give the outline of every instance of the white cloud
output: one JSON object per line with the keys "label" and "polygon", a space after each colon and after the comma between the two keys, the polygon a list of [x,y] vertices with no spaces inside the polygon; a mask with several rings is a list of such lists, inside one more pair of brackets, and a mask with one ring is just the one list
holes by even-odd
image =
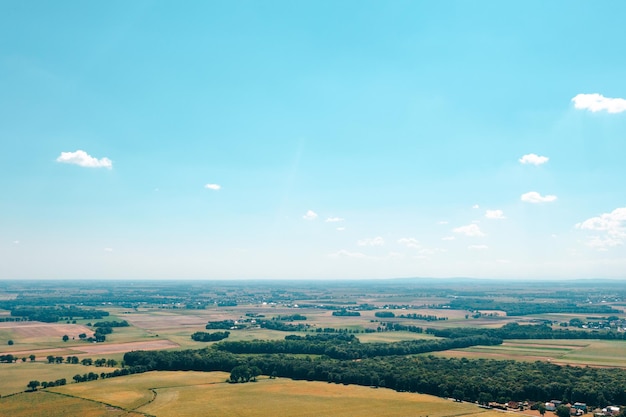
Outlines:
{"label": "white cloud", "polygon": [[455,236],[445,236],[447,237],[443,237],[441,240],[447,241],[451,241],[456,239]]}
{"label": "white cloud", "polygon": [[344,221],[344,219],[339,217],[330,217],[326,219],[325,222],[340,222]]}
{"label": "white cloud", "polygon": [[576,109],[585,109],[592,112],[605,111],[609,113],[620,113],[626,111],[626,100],[621,98],[612,98],[604,97],[603,95],[595,93],[596,94],[578,94],[570,101],[573,101]]}
{"label": "white cloud", "polygon": [[486,218],[491,219],[506,219],[506,217],[504,215],[502,210],[496,209],[498,210],[486,210],[485,215]]}
{"label": "white cloud", "polygon": [[486,245],[471,245],[467,247],[469,248],[467,249],[472,250],[484,250],[488,249],[488,246]]}
{"label": "white cloud", "polygon": [[383,238],[379,236],[379,237],[372,238],[368,238],[360,240],[357,243],[358,246],[381,246],[385,244],[385,242]]}
{"label": "white cloud", "polygon": [[209,183],[204,186],[204,188],[211,190],[217,191],[221,189],[221,186],[218,184]]}
{"label": "white cloud", "polygon": [[113,249],[109,247],[107,247],[103,249],[105,250],[103,251],[108,252],[113,252]]}
{"label": "white cloud", "polygon": [[529,154],[527,154],[522,156],[519,160],[520,163],[525,164],[540,165],[545,163],[548,162],[549,158],[544,156],[540,156],[533,153]]}
{"label": "white cloud", "polygon": [[532,191],[521,195],[521,201],[532,203],[536,203],[553,202],[557,200],[557,196],[553,195],[548,195],[542,196],[539,192]]}
{"label": "white cloud", "polygon": [[471,207],[474,209],[478,209],[481,207],[477,204],[476,204]]}
{"label": "white cloud", "polygon": [[449,223],[448,221],[440,221],[436,223],[440,225],[445,225]]}
{"label": "white cloud", "polygon": [[604,213],[599,216],[590,218],[582,222],[575,225],[576,228],[582,230],[589,230],[597,232],[603,232],[604,236],[593,236],[589,238],[587,245],[600,250],[624,244],[626,237],[626,207],[622,207],[616,209],[609,213]]}
{"label": "white cloud", "polygon": [[78,165],[82,167],[95,168],[105,168],[112,169],[112,161],[108,158],[105,157],[100,159],[91,156],[82,150],[78,150],[74,152],[61,152],[61,154],[56,160],[57,162]]}
{"label": "white cloud", "polygon": [[20,241],[19,240],[15,240],[14,239],[13,244],[18,245],[20,244]]}
{"label": "white cloud", "polygon": [[337,227],[336,230],[339,231],[343,231],[347,229],[344,227]]}
{"label": "white cloud", "polygon": [[421,246],[418,241],[414,238],[402,238],[397,241],[400,244],[404,245],[409,248],[417,249],[421,247]]}
{"label": "white cloud", "polygon": [[469,225],[458,227],[454,229],[453,230],[454,233],[462,234],[471,237],[476,237],[485,236],[485,235],[480,229],[478,225],[474,224],[469,224]]}
{"label": "white cloud", "polygon": [[343,249],[329,255],[330,257],[335,258],[339,258],[343,257],[354,258],[363,259],[368,257],[364,254],[359,252],[351,252]]}
{"label": "white cloud", "polygon": [[303,219],[309,221],[315,220],[318,216],[318,214],[311,210],[308,210],[305,215],[302,216]]}

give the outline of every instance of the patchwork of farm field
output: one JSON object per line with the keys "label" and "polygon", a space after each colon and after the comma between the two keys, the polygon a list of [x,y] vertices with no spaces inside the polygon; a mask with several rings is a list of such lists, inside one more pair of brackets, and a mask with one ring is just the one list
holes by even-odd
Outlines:
{"label": "patchwork of farm field", "polygon": [[622,367],[626,367],[626,341],[596,340],[508,340],[501,345],[491,346],[476,346],[469,348],[436,353],[440,356],[499,359],[509,359],[529,361],[541,360],[559,364]]}
{"label": "patchwork of farm field", "polygon": [[257,383],[237,384],[224,383],[229,374],[220,372],[151,372],[142,374],[53,388],[50,391],[88,400],[90,404],[100,403],[159,417],[234,415],[254,417],[275,414],[279,411],[281,415],[311,417],[325,416],[346,417],[367,415],[402,416],[469,416],[492,417],[501,414],[494,411],[481,409],[472,404],[455,402],[432,396],[410,393],[401,393],[386,389],[373,389],[368,387],[331,384],[320,382],[293,381],[288,379],[273,379],[261,378]]}

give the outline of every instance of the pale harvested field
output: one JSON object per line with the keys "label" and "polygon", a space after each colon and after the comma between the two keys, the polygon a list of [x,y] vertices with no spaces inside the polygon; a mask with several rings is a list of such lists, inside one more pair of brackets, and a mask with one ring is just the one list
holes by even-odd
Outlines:
{"label": "pale harvested field", "polygon": [[436,353],[437,356],[500,359],[511,359],[525,361],[547,361],[558,364],[598,366],[626,367],[626,341],[592,340],[512,340],[496,346],[475,346],[470,348]]}
{"label": "pale harvested field", "polygon": [[18,337],[27,338],[50,337],[61,337],[65,335],[78,338],[78,334],[85,333],[89,335],[93,334],[93,330],[88,327],[78,324],[70,324],[48,323],[33,321],[29,321],[25,322],[0,322],[0,329],[10,329]]}
{"label": "pale harvested field", "polygon": [[339,385],[320,382],[295,381],[281,378],[272,380],[262,377],[257,383],[229,384],[224,382],[229,374],[221,372],[151,372],[143,374],[52,388],[51,391],[58,392],[160,417],[184,417],[225,416],[266,417],[270,415],[313,417],[328,416],[338,417],[375,416],[398,417],[410,416],[449,417],[459,416],[470,417],[493,417],[503,415],[495,411],[481,409],[473,404],[455,402],[432,396],[410,393],[401,393],[386,389],[373,389],[368,387]]}
{"label": "pale harvested field", "polygon": [[125,315],[122,318],[134,326],[142,329],[154,331],[165,329],[187,327],[204,327],[209,320],[205,316],[195,315],[189,315],[177,314],[169,312],[155,311],[148,312],[142,312]]}
{"label": "pale harvested field", "polygon": [[79,348],[83,353],[95,355],[103,355],[117,353],[122,353],[139,350],[157,350],[175,348],[179,346],[179,345],[168,340],[155,340],[151,341],[136,342],[122,343],[97,343],[84,345]]}

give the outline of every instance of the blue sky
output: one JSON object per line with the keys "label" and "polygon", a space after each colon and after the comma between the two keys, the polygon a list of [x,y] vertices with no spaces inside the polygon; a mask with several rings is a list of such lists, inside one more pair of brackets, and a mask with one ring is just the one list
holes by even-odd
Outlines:
{"label": "blue sky", "polygon": [[0,13],[0,278],[281,278],[481,277],[507,279],[626,277],[626,55],[624,51],[626,3],[577,1],[381,1],[193,1],[181,3],[150,1],[71,2],[2,1]]}

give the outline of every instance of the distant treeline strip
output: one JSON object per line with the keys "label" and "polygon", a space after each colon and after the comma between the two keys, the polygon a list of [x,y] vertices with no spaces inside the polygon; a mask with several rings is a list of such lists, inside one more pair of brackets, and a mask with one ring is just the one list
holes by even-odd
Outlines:
{"label": "distant treeline strip", "polygon": [[27,318],[33,321],[38,321],[51,323],[56,322],[64,318],[71,319],[79,318],[88,319],[101,319],[109,315],[109,312],[100,310],[90,309],[84,309],[76,307],[66,307],[62,306],[54,307],[28,307],[20,306],[11,309],[11,316],[16,317]]}
{"label": "distant treeline strip", "polygon": [[362,343],[353,335],[343,335],[344,339],[306,335],[305,337],[297,336],[288,336],[283,340],[228,341],[217,344],[216,349],[238,354],[305,354],[324,355],[336,359],[360,359],[369,357],[417,354],[463,348],[480,345],[497,345],[502,343],[502,339],[481,335],[451,339],[402,341],[391,343]]}
{"label": "distant treeline strip", "polygon": [[595,330],[591,331],[562,329],[553,329],[545,324],[531,325],[520,325],[517,323],[509,323],[500,328],[480,328],[462,327],[439,329],[428,328],[425,332],[438,337],[451,338],[463,338],[480,335],[503,339],[592,339],[615,340],[626,340],[626,333],[613,331],[599,331]]}
{"label": "distant treeline strip", "polygon": [[603,314],[620,313],[622,312],[607,305],[593,304],[580,304],[558,301],[560,302],[547,303],[513,302],[497,301],[492,299],[478,298],[468,298],[460,297],[450,301],[446,307],[451,309],[477,311],[478,310],[494,310],[505,311],[508,316],[519,316],[535,314],[555,313],[594,314],[598,313]]}

